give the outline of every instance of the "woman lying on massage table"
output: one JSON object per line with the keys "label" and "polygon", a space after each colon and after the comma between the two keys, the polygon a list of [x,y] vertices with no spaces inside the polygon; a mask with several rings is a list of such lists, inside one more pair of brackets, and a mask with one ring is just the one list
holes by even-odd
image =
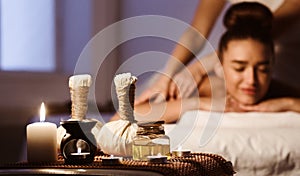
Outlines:
{"label": "woman lying on massage table", "polygon": [[[274,51],[273,42],[270,33],[272,21],[272,13],[264,6],[258,3],[245,2],[234,5],[228,10],[224,18],[224,23],[227,29],[220,40],[218,53],[223,71],[218,77],[206,77],[198,89],[200,95],[194,98],[170,100],[160,103],[145,103],[134,106],[136,120],[163,120],[167,123],[177,121],[180,116],[186,111],[199,109],[204,110],[223,111],[228,112],[232,111],[236,112],[259,111],[277,112],[282,111],[295,111],[300,112],[300,98],[291,97],[275,94],[280,90],[272,86],[277,83],[271,83],[271,78],[274,61]],[[119,119],[117,113],[111,120]],[[286,88],[282,88],[286,92],[293,91]],[[219,85],[224,85],[220,88],[213,90]]]}

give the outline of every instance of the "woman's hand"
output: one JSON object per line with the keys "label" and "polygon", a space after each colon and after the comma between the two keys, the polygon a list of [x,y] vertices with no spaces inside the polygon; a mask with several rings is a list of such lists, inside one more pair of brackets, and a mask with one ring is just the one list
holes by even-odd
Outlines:
{"label": "woman's hand", "polygon": [[226,98],[226,103],[225,112],[245,112],[247,111],[242,108],[241,107],[240,103],[235,100],[234,98],[229,95],[227,95]]}

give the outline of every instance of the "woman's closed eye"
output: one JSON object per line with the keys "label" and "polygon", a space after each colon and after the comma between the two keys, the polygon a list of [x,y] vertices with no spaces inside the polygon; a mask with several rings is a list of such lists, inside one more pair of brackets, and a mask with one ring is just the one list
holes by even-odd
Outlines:
{"label": "woman's closed eye", "polygon": [[[256,70],[263,73],[268,73],[270,70],[270,65],[268,64],[260,64],[262,65],[258,65],[254,67],[255,69]],[[243,64],[236,64],[238,65],[234,65],[232,66],[233,70],[235,70],[237,72],[243,72],[246,68],[247,66]]]}
{"label": "woman's closed eye", "polygon": [[261,72],[266,73],[270,72],[270,66],[268,65],[261,65],[257,67],[257,70]]}
{"label": "woman's closed eye", "polygon": [[240,72],[244,71],[246,67],[244,66],[234,66],[233,68],[236,72]]}
{"label": "woman's closed eye", "polygon": [[248,62],[244,61],[237,60],[233,60],[231,65],[234,71],[239,72],[243,72],[246,68],[248,64]]}

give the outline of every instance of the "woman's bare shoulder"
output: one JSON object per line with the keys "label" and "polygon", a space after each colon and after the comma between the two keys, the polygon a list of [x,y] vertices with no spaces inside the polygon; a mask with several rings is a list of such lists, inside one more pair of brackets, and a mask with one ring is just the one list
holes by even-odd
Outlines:
{"label": "woman's bare shoulder", "polygon": [[198,88],[199,94],[202,97],[211,97],[212,95],[213,92],[215,96],[220,97],[225,95],[226,93],[226,89],[224,79],[222,79],[217,76],[213,75],[208,75],[210,76],[205,76],[200,84]]}

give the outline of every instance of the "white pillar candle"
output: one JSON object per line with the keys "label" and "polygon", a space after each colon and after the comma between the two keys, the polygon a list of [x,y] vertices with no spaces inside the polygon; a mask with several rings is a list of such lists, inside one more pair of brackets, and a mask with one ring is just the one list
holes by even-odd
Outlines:
{"label": "white pillar candle", "polygon": [[40,111],[40,122],[37,122],[27,125],[27,158],[28,162],[53,162],[57,161],[57,146],[56,148],[57,140],[57,128],[56,124],[48,122],[44,122],[45,120],[45,114],[46,114],[45,110],[44,103],[42,103]]}

